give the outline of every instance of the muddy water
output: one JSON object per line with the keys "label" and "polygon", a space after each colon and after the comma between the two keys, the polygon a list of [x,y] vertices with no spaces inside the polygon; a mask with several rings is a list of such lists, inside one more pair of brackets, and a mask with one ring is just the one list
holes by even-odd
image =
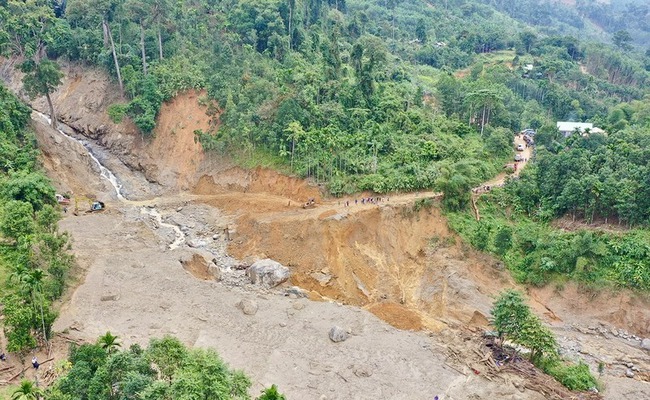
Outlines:
{"label": "muddy water", "polygon": [[140,212],[143,214],[149,215],[155,218],[159,225],[165,227],[172,229],[175,233],[175,240],[169,245],[169,249],[173,250],[179,247],[183,243],[185,242],[185,235],[177,225],[171,224],[166,223],[162,221],[162,216],[155,208],[151,208],[143,207]]}
{"label": "muddy water", "polygon": [[[56,131],[67,139],[78,143],[83,146],[89,156],[99,168],[101,177],[109,182],[115,191],[118,200],[124,203],[128,201],[122,191],[123,185],[114,173],[107,167],[101,163],[94,153],[88,142],[77,139],[67,134],[61,129],[56,128]],[[152,216],[157,222],[161,226],[169,228],[173,230],[175,234],[175,240],[169,245],[169,249],[173,250],[179,247],[186,239],[184,234],[177,225],[166,223],[162,221],[162,215],[154,208],[142,208],[140,213]],[[38,118],[41,123],[51,124],[51,118],[47,115],[34,110],[33,112]],[[59,122],[59,125],[65,125]],[[72,130],[69,126],[68,128]]]}

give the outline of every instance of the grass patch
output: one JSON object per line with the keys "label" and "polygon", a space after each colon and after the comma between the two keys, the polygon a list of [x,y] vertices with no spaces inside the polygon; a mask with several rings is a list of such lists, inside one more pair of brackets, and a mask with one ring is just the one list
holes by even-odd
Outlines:
{"label": "grass patch", "polygon": [[283,174],[290,175],[294,175],[292,172],[285,159],[264,149],[257,148],[252,150],[248,150],[234,151],[231,155],[236,164],[242,168],[251,169],[259,167],[273,169]]}

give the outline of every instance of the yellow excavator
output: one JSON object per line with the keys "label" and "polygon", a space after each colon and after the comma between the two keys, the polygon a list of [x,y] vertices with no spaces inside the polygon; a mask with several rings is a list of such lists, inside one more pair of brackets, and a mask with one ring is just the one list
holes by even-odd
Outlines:
{"label": "yellow excavator", "polygon": [[89,206],[82,212],[87,213],[91,213],[104,211],[106,207],[104,202],[99,201],[85,196],[75,196],[74,200],[75,202],[75,207],[73,213],[75,215],[79,215],[80,210],[79,205],[85,203]]}

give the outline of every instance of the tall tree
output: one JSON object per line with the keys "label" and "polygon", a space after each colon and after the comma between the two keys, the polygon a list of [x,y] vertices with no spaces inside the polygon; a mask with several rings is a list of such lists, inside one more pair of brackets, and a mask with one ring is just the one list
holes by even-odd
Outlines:
{"label": "tall tree", "polygon": [[[54,32],[55,19],[50,2],[43,0],[22,1],[18,0],[9,0],[0,3],[0,5],[8,11],[7,15],[0,14],[0,31],[6,34],[4,46],[9,48],[10,53],[16,54],[24,58],[31,58],[38,60],[44,56],[46,46],[54,37],[56,32]],[[1,38],[3,36],[0,32],[0,44],[4,41]]]}
{"label": "tall tree", "polygon": [[159,54],[161,61],[164,57],[162,43],[162,32],[163,26],[169,23],[169,16],[171,8],[169,0],[147,0],[147,4],[149,16],[148,17],[151,22],[154,26],[156,30],[157,41]]}
{"label": "tall tree", "polygon": [[101,25],[104,46],[110,51],[113,61],[121,94],[124,89],[117,49],[115,43],[112,32],[111,25],[121,5],[122,0],[69,0],[66,13],[71,25],[82,27],[84,29],[94,30]]}
{"label": "tall tree", "polygon": [[143,74],[146,76],[147,72],[146,51],[145,46],[145,26],[148,22],[148,20],[151,16],[151,9],[147,5],[147,4],[139,0],[131,0],[126,3],[126,8],[131,20],[138,24],[140,33],[140,43],[141,58]]}
{"label": "tall tree", "polygon": [[45,59],[38,62],[31,60],[27,60],[20,65],[20,70],[25,74],[22,80],[25,90],[32,99],[42,96],[46,97],[50,111],[51,124],[54,129],[57,125],[57,120],[53,104],[50,95],[61,83],[63,76],[58,63]]}
{"label": "tall tree", "polygon": [[480,132],[483,136],[485,125],[489,123],[491,113],[502,100],[500,93],[495,88],[482,88],[472,92],[467,95],[467,100],[471,109],[474,110],[480,109],[480,124],[481,128]]}
{"label": "tall tree", "polygon": [[416,31],[415,31],[417,39],[423,44],[426,44],[428,40],[427,29],[425,22],[423,18],[420,18],[417,23],[416,27]]}
{"label": "tall tree", "polygon": [[612,39],[614,44],[620,49],[624,51],[629,51],[632,47],[630,43],[632,42],[632,38],[630,34],[627,30],[620,30],[615,32]]}
{"label": "tall tree", "polygon": [[40,310],[42,332],[49,351],[49,343],[44,315],[44,300],[42,291],[43,287],[43,282],[45,275],[44,271],[40,269],[33,269],[25,274],[22,280],[23,283],[32,298],[32,303],[36,309],[37,303]]}

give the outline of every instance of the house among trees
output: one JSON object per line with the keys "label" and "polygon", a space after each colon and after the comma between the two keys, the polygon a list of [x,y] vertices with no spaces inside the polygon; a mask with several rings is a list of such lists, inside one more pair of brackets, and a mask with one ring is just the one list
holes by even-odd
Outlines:
{"label": "house among trees", "polygon": [[556,125],[558,130],[561,132],[564,137],[567,137],[574,133],[578,132],[582,135],[593,133],[605,133],[602,129],[596,127],[591,123],[570,122],[566,122],[558,121]]}

